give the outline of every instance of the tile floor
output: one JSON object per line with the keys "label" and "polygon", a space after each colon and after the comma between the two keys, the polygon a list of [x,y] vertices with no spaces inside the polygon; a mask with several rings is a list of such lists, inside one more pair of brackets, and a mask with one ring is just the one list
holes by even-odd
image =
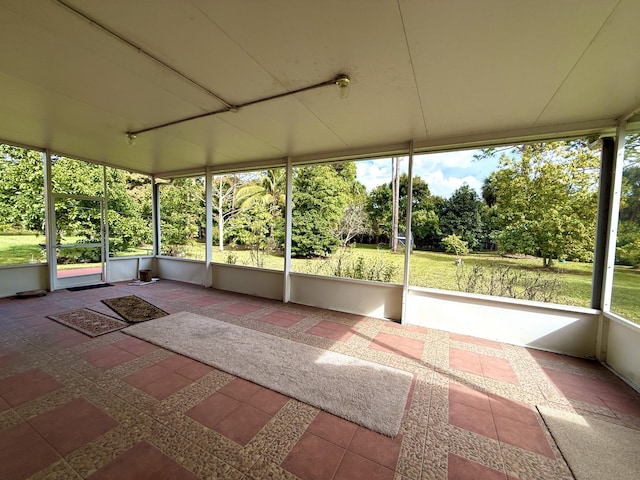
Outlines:
{"label": "tile floor", "polygon": [[[79,292],[57,291],[39,299],[0,299],[0,477],[4,479],[193,479],[197,478],[338,480],[525,479],[571,479],[571,474],[534,406],[544,404],[640,429],[640,395],[596,363],[440,331],[401,326],[391,322],[234,294],[163,280],[155,284],[135,287],[124,284]],[[45,316],[84,307],[114,315],[99,299],[135,294],[169,312],[190,311],[308,344],[411,371],[415,377],[399,434],[394,438],[386,437],[280,394],[116,331],[93,339],[49,319]]]}

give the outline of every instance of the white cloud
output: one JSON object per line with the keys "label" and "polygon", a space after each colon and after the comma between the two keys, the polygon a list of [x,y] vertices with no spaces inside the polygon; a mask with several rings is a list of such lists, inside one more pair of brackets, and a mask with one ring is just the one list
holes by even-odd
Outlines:
{"label": "white cloud", "polygon": [[[491,171],[495,170],[497,163],[496,159],[489,158],[478,161],[474,157],[478,150],[461,151],[416,155],[414,159],[413,174],[423,179],[428,184],[432,194],[447,198],[456,190],[466,183],[480,194],[483,181]],[[384,159],[361,161],[356,163],[358,180],[363,183],[369,192],[377,186],[391,181],[391,159]],[[407,172],[407,161],[401,161],[401,172]]]}

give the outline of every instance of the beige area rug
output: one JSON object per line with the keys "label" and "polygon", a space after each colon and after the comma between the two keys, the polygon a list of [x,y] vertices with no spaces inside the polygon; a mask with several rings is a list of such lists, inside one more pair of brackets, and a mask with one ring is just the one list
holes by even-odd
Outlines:
{"label": "beige area rug", "polygon": [[102,335],[125,327],[129,324],[104,314],[88,309],[79,309],[47,316],[57,322],[72,328],[92,337]]}
{"label": "beige area rug", "polygon": [[168,313],[143,299],[134,295],[127,296],[101,300],[102,302],[130,323],[135,323],[142,322],[166,316]]}
{"label": "beige area rug", "polygon": [[577,480],[640,480],[640,431],[601,420],[572,413],[539,406],[538,410]]}
{"label": "beige area rug", "polygon": [[188,312],[179,312],[166,317],[128,327],[124,332],[192,358],[219,369],[299,400],[385,435],[394,436],[398,433],[413,376],[408,372],[311,346]]}

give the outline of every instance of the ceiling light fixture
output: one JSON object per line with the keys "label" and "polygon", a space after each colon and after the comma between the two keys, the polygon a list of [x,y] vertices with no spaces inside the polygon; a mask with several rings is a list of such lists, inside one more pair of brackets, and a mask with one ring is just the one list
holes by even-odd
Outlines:
{"label": "ceiling light fixture", "polygon": [[261,98],[236,105],[230,104],[225,102],[225,107],[217,110],[157,125],[134,131],[129,131],[125,133],[131,146],[137,135],[151,131],[156,130],[189,121],[229,112],[237,113],[244,108],[269,101],[291,96],[304,92],[331,85],[338,86],[338,98],[345,99],[349,94],[350,85],[351,81],[348,75],[341,73],[332,79],[283,93]]}
{"label": "ceiling light fixture", "polygon": [[342,74],[335,78],[335,83],[338,88],[338,97],[342,99],[346,99],[349,95],[350,91],[350,78],[346,75]]}
{"label": "ceiling light fixture", "polygon": [[128,145],[130,146],[134,146],[136,142],[137,135],[133,133],[129,132],[127,132],[126,135],[126,140]]}

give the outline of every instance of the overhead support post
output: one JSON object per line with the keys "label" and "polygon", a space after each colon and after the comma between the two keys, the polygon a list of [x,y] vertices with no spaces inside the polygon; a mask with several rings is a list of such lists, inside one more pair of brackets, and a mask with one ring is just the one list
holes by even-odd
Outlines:
{"label": "overhead support post", "polygon": [[412,140],[409,145],[408,172],[407,202],[406,213],[405,236],[404,276],[403,277],[402,304],[401,319],[401,323],[406,323],[406,308],[409,284],[410,260],[411,251],[412,251],[413,240],[411,228],[412,212],[413,167],[414,146]]}
{"label": "overhead support post", "polygon": [[54,222],[55,214],[55,208],[52,195],[52,183],[51,152],[47,148],[43,155],[44,162],[43,169],[44,167],[45,190],[44,194],[45,208],[45,239],[47,258],[49,286],[49,290],[53,291],[55,287],[56,265],[56,227]]}
{"label": "overhead support post", "polygon": [[598,208],[598,218],[596,230],[596,247],[595,251],[591,307],[601,310],[596,341],[596,356],[601,362],[606,362],[608,341],[609,319],[603,314],[610,311],[614,277],[616,245],[622,187],[622,176],[624,164],[624,154],[626,131],[626,125],[623,121],[618,126],[615,139],[611,137],[604,138],[602,150],[600,189]]}
{"label": "overhead support post", "polygon": [[291,267],[292,224],[292,183],[293,179],[292,162],[292,158],[288,156],[286,166],[286,187],[285,240],[284,263],[284,274],[283,297],[283,302],[287,304],[290,300],[290,285],[291,281],[290,277]]}
{"label": "overhead support post", "polygon": [[153,237],[154,256],[159,256],[161,251],[160,205],[159,186],[154,175],[151,176],[152,188],[152,215]]}
{"label": "overhead support post", "polygon": [[208,288],[212,286],[212,263],[213,221],[213,197],[212,173],[210,167],[206,167],[205,171],[206,219],[206,224],[205,239],[206,243],[205,250],[205,275],[204,286]]}

